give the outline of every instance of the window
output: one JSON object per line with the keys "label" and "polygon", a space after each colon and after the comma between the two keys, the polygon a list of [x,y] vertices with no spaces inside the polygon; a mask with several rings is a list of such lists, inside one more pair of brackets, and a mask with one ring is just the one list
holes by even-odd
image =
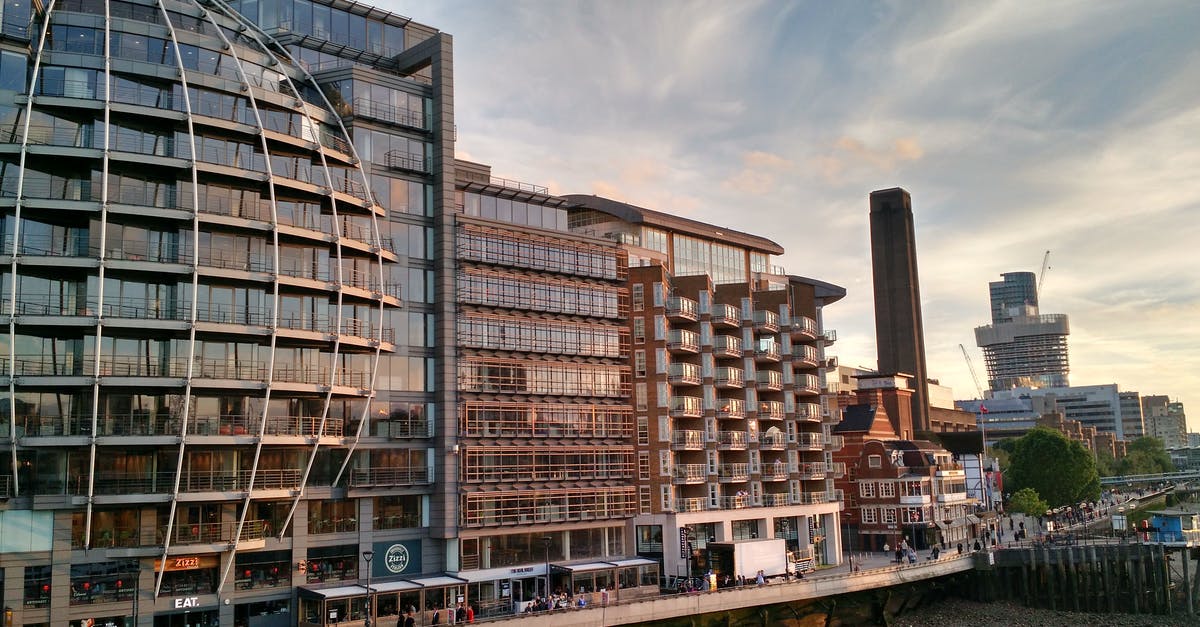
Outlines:
{"label": "window", "polygon": [[896,508],[882,508],[881,511],[882,513],[883,523],[888,524],[896,524]]}
{"label": "window", "polygon": [[638,460],[639,480],[650,480],[650,460],[648,451],[642,451],[638,453]]}
{"label": "window", "polygon": [[634,389],[635,411],[646,411],[648,406],[648,399],[647,384],[643,382],[634,383]]}
{"label": "window", "polygon": [[633,320],[633,342],[636,344],[641,344],[645,342],[645,319],[640,317],[635,317]]}
{"label": "window", "polygon": [[861,496],[868,498],[874,498],[875,494],[875,483],[870,481],[865,482],[860,482],[860,492]]}
{"label": "window", "polygon": [[644,416],[639,416],[637,419],[637,440],[639,445],[645,446],[649,444],[648,427],[648,418]]}
{"label": "window", "polygon": [[881,456],[877,455],[869,455],[868,458],[868,468],[881,468]]}
{"label": "window", "polygon": [[878,521],[878,510],[875,508],[868,507],[861,510],[861,516],[863,524],[876,524]]}
{"label": "window", "polygon": [[895,483],[886,481],[880,481],[880,488],[879,492],[881,497],[895,497]]}
{"label": "window", "polygon": [[644,284],[633,284],[631,287],[631,307],[633,311],[640,311],[644,309]]}
{"label": "window", "polygon": [[637,377],[642,378],[646,376],[646,354],[645,350],[636,350],[634,353],[634,376]]}
{"label": "window", "polygon": [[651,513],[651,490],[650,486],[639,486],[638,490],[639,496],[639,513],[646,514]]}

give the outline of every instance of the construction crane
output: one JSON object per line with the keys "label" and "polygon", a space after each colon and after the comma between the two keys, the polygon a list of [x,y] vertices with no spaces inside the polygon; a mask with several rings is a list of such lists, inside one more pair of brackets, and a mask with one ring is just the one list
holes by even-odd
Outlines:
{"label": "construction crane", "polygon": [[1050,250],[1046,250],[1044,256],[1042,267],[1039,276],[1037,291],[1039,299],[1042,292],[1042,289],[1047,271],[1049,267]]}
{"label": "construction crane", "polygon": [[990,510],[992,505],[988,479],[984,471],[983,467],[987,444],[986,425],[982,415],[988,412],[984,404],[984,394],[971,359],[964,345],[960,343],[959,345],[979,397],[979,408],[976,414],[977,424],[981,432],[983,451],[980,456],[980,480],[986,508]]}
{"label": "construction crane", "polygon": [[966,350],[964,345],[960,343],[959,346],[961,350],[972,378],[974,384],[979,398],[982,402],[984,395],[978,378],[972,362]]}

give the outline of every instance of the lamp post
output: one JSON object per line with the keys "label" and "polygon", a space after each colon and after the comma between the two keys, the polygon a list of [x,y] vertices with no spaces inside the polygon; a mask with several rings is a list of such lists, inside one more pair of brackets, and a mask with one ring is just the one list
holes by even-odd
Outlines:
{"label": "lamp post", "polygon": [[545,535],[542,540],[544,545],[546,570],[545,597],[548,599],[550,595],[551,585],[551,577],[549,552],[553,538],[549,535]]}
{"label": "lamp post", "polygon": [[372,614],[371,583],[371,561],[373,557],[373,551],[369,549],[362,551],[362,555],[366,563],[366,583],[367,594],[365,610],[366,610],[366,618],[364,623],[364,627],[371,627],[372,623]]}
{"label": "lamp post", "polygon": [[788,535],[789,529],[789,519],[785,518],[780,520],[780,525],[782,532],[783,538],[785,541],[785,580],[789,579],[791,572],[791,562],[789,559],[789,550],[788,543],[789,539]]}
{"label": "lamp post", "polygon": [[849,572],[854,573],[852,550],[852,540],[850,532],[850,528],[851,512],[845,511],[843,513],[846,519],[846,543],[848,560]]}

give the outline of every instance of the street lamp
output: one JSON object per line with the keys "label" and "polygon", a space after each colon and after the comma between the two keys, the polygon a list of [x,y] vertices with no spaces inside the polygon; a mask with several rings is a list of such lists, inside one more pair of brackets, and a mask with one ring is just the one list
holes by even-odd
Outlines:
{"label": "street lamp", "polygon": [[371,627],[372,623],[371,583],[371,561],[373,557],[373,551],[369,549],[362,551],[362,555],[366,563],[367,569],[366,578],[367,583],[366,586],[367,591],[366,606],[366,619],[364,623],[364,627]]}
{"label": "street lamp", "polygon": [[780,520],[780,525],[785,543],[785,580],[789,579],[791,572],[791,562],[789,558],[790,556],[788,543],[789,539],[789,519],[785,518]]}
{"label": "street lamp", "polygon": [[545,556],[546,574],[545,597],[549,599],[551,587],[551,577],[549,552],[553,538],[549,535],[545,535],[542,540],[544,546]]}
{"label": "street lamp", "polygon": [[851,512],[845,511],[843,513],[846,519],[846,540],[849,572],[854,573],[852,550],[852,540],[850,530]]}

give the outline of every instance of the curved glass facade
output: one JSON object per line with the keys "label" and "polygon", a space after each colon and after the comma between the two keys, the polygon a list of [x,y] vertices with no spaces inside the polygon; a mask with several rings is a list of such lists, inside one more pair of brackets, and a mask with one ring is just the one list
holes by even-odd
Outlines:
{"label": "curved glass facade", "polygon": [[[104,549],[127,548],[144,562],[121,565],[122,587],[182,598],[251,590],[291,589],[291,534],[357,532],[358,510],[308,500],[330,495],[330,486],[429,483],[425,454],[373,455],[348,470],[345,462],[365,430],[382,357],[396,349],[393,315],[402,294],[390,268],[399,260],[384,224],[385,210],[368,191],[370,175],[354,151],[350,135],[312,77],[283,48],[220,3],[77,0],[50,2],[22,19],[19,2],[5,3],[0,76],[0,381],[6,389],[0,434],[6,452],[0,475],[7,499],[31,499],[35,509],[69,510],[70,546],[47,542],[47,550],[71,550],[70,561],[83,563],[79,581],[104,586],[111,561]],[[27,593],[26,610],[57,606],[60,593],[75,606],[93,598],[54,583]],[[411,516],[421,505],[402,500],[393,508]],[[357,558],[343,564],[344,576],[358,577]],[[51,619],[27,611],[26,624]]]}

